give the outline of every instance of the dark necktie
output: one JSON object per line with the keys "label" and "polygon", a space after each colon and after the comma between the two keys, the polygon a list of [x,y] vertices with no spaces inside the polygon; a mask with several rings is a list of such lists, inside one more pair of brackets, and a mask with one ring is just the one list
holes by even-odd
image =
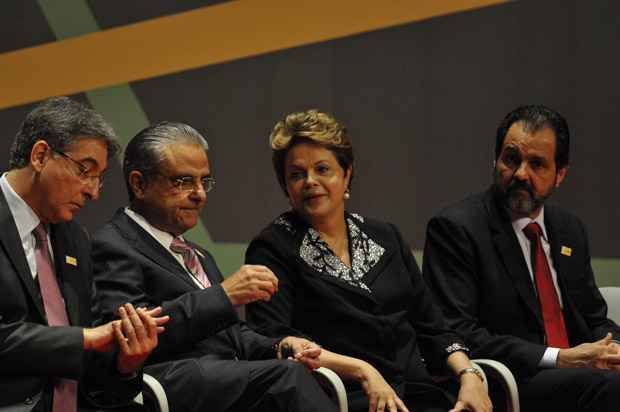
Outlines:
{"label": "dark necktie", "polygon": [[186,267],[190,272],[199,282],[205,289],[211,286],[210,282],[193,248],[186,243],[179,237],[175,237],[171,243],[170,248],[173,252],[181,254],[183,258]]}
{"label": "dark necktie", "polygon": [[535,281],[539,300],[542,310],[544,325],[548,346],[559,348],[568,348],[569,344],[564,320],[557,293],[555,288],[546,256],[543,249],[541,240],[542,230],[537,222],[532,222],[525,227],[523,231],[531,243],[532,251],[532,259]]}
{"label": "dark necktie", "polygon": [[[33,231],[36,240],[35,253],[35,257],[37,272],[37,276],[49,326],[69,326],[69,323],[64,300],[60,291],[59,287],[50,258],[47,237],[47,230],[41,222]],[[73,412],[77,410],[77,381],[68,379],[57,379],[54,385],[53,408],[53,412]]]}

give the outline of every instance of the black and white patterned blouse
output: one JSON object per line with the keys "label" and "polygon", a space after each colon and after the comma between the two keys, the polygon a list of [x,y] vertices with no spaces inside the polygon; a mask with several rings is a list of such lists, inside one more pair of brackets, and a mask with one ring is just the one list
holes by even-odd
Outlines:
{"label": "black and white patterned blouse", "polygon": [[[320,236],[319,232],[312,227],[308,227],[299,249],[299,256],[310,266],[319,272],[333,276],[349,284],[360,288],[370,293],[370,289],[362,280],[365,274],[369,272],[372,268],[379,261],[385,250],[365,233],[360,228],[355,221],[363,222],[363,217],[352,213],[346,220],[348,229],[351,260],[351,267],[346,266],[339,257],[334,254],[327,244]],[[292,232],[296,231],[289,217],[282,215],[273,222],[283,226],[288,230]]]}
{"label": "black and white patterned blouse", "polygon": [[[274,224],[283,227],[289,232],[297,237],[302,235],[299,231],[304,231],[298,253],[305,263],[320,273],[327,274],[372,294],[371,289],[362,281],[363,277],[379,262],[386,249],[380,245],[358,226],[364,222],[364,218],[357,214],[347,214],[346,220],[348,230],[351,261],[351,268],[347,267],[333,252],[322,238],[317,230],[306,224],[302,224],[290,213],[285,213],[274,220]],[[469,352],[468,348],[460,342],[453,342],[444,348],[445,353],[450,354],[457,351]]]}

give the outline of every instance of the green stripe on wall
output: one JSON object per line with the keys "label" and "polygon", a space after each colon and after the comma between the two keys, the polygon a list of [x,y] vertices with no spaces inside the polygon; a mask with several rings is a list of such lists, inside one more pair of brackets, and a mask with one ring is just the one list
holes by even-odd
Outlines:
{"label": "green stripe on wall", "polygon": [[[114,127],[118,135],[120,144],[124,147],[137,132],[149,125],[149,121],[138,99],[128,83],[85,92],[87,97],[93,108],[104,116]],[[61,40],[99,31],[99,25],[85,0],[65,0],[61,2],[54,0],[38,0],[39,5],[57,39]],[[188,239],[205,247],[213,254],[221,270],[226,276],[236,271],[243,262],[245,249],[247,245],[231,243],[214,243],[202,221],[191,230],[184,234]]]}

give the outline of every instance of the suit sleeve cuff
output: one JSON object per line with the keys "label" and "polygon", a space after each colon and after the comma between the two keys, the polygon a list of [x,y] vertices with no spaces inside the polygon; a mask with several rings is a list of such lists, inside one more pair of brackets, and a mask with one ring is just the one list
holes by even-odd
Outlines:
{"label": "suit sleeve cuff", "polygon": [[557,367],[557,358],[559,354],[560,348],[547,347],[540,361],[538,366],[542,369],[549,369]]}

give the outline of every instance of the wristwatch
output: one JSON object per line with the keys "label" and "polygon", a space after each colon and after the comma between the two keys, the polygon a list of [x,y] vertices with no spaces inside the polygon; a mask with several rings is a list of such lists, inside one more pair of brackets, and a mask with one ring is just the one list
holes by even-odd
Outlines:
{"label": "wristwatch", "polygon": [[458,372],[458,376],[460,379],[463,375],[468,373],[472,373],[478,376],[479,379],[483,382],[484,382],[484,378],[481,372],[477,369],[473,367],[469,367],[462,369]]}

